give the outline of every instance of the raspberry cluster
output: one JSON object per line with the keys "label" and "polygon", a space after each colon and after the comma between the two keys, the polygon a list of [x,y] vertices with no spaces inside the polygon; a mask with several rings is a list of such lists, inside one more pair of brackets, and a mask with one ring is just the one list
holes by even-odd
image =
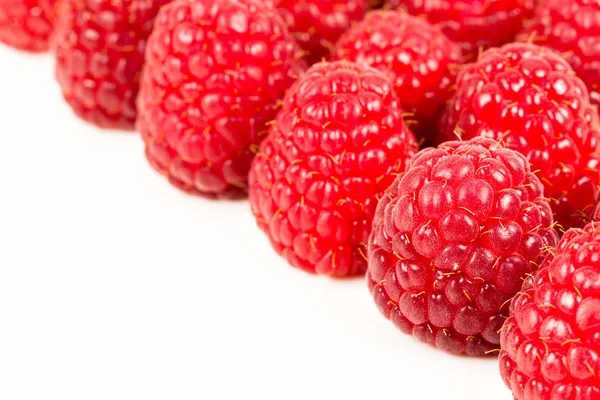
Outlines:
{"label": "raspberry cluster", "polygon": [[520,289],[523,279],[535,270],[544,257],[547,248],[556,244],[557,238],[549,205],[542,197],[543,188],[539,180],[530,170],[529,164],[523,156],[490,139],[476,138],[465,142],[447,142],[434,149],[423,150],[415,156],[406,172],[399,175],[382,198],[377,207],[368,249],[369,265],[367,276],[370,288],[380,311],[405,333],[413,335],[422,341],[452,353],[479,356],[497,348],[500,342],[499,332],[507,313],[505,305]]}
{"label": "raspberry cluster", "polygon": [[[600,219],[600,183],[600,120],[596,106],[600,100],[600,0],[0,0],[0,41],[23,50],[42,51],[50,47],[55,51],[56,77],[65,98],[78,116],[103,128],[139,129],[149,163],[181,190],[213,198],[249,197],[252,214],[278,254],[299,270],[334,277],[365,275],[377,308],[403,332],[449,353],[476,356],[500,353],[500,373],[517,400],[600,400],[600,221],[587,224],[590,218]],[[439,146],[418,151],[416,135],[425,147],[440,139]]]}
{"label": "raspberry cluster", "polygon": [[412,14],[422,16],[430,22],[439,26],[446,35],[461,46],[464,55],[469,59],[475,58],[480,51],[490,47],[499,46],[511,42],[522,28],[523,22],[533,14],[536,0],[389,0],[392,7],[399,3],[401,8]]}
{"label": "raspberry cluster", "polygon": [[334,56],[340,60],[345,59],[372,66],[387,74],[394,84],[396,92],[400,99],[407,120],[414,123],[409,126],[413,131],[418,132],[420,137],[432,142],[438,120],[452,94],[452,90],[462,59],[459,47],[445,36],[438,28],[431,25],[422,19],[395,11],[378,11],[371,13],[361,22],[344,34],[336,45]]}
{"label": "raspberry cluster", "polygon": [[377,202],[396,174],[402,172],[416,149],[416,142],[413,135],[403,123],[399,101],[394,93],[392,84],[381,72],[369,67],[342,61],[331,63],[319,63],[314,66],[289,89],[281,110],[253,164],[250,174],[250,205],[261,229],[266,232],[275,250],[288,260],[291,265],[309,272],[335,276],[363,274],[367,267],[364,252]]}
{"label": "raspberry cluster", "polygon": [[511,307],[511,316],[502,328],[500,363],[501,374],[508,387],[512,389],[516,400],[541,399],[582,399],[591,400],[600,398],[600,279],[600,223],[594,222],[581,229],[570,230],[563,237],[555,250],[544,263],[537,275],[526,282],[523,291],[516,296]]}
{"label": "raspberry cluster", "polygon": [[144,59],[146,41],[152,30],[155,18],[161,6],[171,0],[63,0],[61,11],[55,30],[54,47],[56,62],[56,76],[63,92],[63,96],[78,116],[103,128],[133,129],[136,118],[136,102]]}
{"label": "raspberry cluster", "polygon": [[146,155],[153,167],[167,176],[172,183],[184,190],[208,196],[235,197],[245,193],[249,166],[267,132],[267,123],[274,119],[285,91],[305,69],[301,53],[281,17],[270,7],[256,0],[203,0],[200,4],[193,0],[179,0],[162,8],[147,46],[146,62],[139,98],[139,128],[146,146]]}
{"label": "raspberry cluster", "polygon": [[588,0],[545,0],[542,6],[538,7],[534,18],[519,35],[519,40],[549,47],[559,52],[569,63],[581,79],[585,82],[590,94],[591,100],[595,104],[600,106],[600,2]]}
{"label": "raspberry cluster", "polygon": [[582,81],[578,78],[565,60],[549,49],[529,44],[514,43],[484,52],[477,62],[467,65],[458,76],[456,92],[449,106],[443,129],[446,140],[458,137],[465,139],[482,136],[502,141],[510,148],[518,151],[527,156],[533,170],[544,184],[546,197],[550,199],[557,221],[565,228],[584,225],[595,207],[600,180],[600,128],[597,110],[590,105],[588,93]]}
{"label": "raspberry cluster", "polygon": [[55,15],[55,0],[4,0],[0,2],[0,41],[18,49],[33,52],[40,52],[48,50],[49,44],[49,39],[52,32]]}

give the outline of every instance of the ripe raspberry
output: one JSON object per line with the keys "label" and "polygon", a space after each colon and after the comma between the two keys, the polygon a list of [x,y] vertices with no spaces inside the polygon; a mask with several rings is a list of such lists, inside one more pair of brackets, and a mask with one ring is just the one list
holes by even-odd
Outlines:
{"label": "ripe raspberry", "polygon": [[586,84],[592,100],[596,105],[600,105],[600,2],[596,0],[545,0],[542,6],[537,8],[535,18],[528,24],[526,29],[518,36],[519,40],[549,47],[561,53],[573,68],[578,75]]}
{"label": "ripe raspberry", "polygon": [[508,147],[519,151],[526,156],[532,164],[532,168],[545,185],[545,196],[551,198],[555,219],[565,227],[582,226],[593,210],[600,180],[598,165],[600,161],[600,129],[597,112],[589,103],[589,97],[585,86],[562,58],[550,50],[538,46],[518,43],[507,45],[499,49],[491,49],[482,54],[478,61],[465,67],[458,76],[457,91],[449,107],[443,130],[448,139],[457,135],[467,139],[480,135],[504,141]]}
{"label": "ripe raspberry", "polygon": [[155,17],[160,7],[171,0],[64,0],[63,9],[56,25],[55,37],[53,41],[56,54],[56,76],[66,100],[78,116],[103,128],[114,128],[133,129],[136,117],[136,99],[139,87],[140,72],[144,63],[144,51],[146,40],[152,29]]}
{"label": "ripe raspberry", "polygon": [[54,6],[55,0],[0,0],[0,41],[18,49],[34,52],[42,52],[48,50],[48,41],[53,29],[54,11]]}
{"label": "ripe raspberry", "polygon": [[449,38],[459,44],[463,50],[463,54],[470,59],[475,58],[480,50],[495,46],[499,46],[512,41],[517,33],[521,30],[524,21],[532,16],[535,5],[535,0],[399,0],[403,8],[407,10],[410,14],[423,16],[432,23],[438,25]]}
{"label": "ripe raspberry", "polygon": [[369,64],[387,74],[394,84],[404,111],[408,113],[408,119],[416,120],[418,126],[410,128],[422,135],[431,135],[432,127],[437,127],[438,120],[452,94],[451,88],[454,84],[462,59],[459,47],[445,36],[440,30],[421,19],[395,11],[379,11],[371,13],[362,21],[343,35],[335,47],[334,58]]}
{"label": "ripe raspberry", "polygon": [[367,10],[366,0],[272,0],[277,6],[279,11],[286,21],[297,41],[306,52],[306,60],[311,64],[320,61],[324,58],[329,58],[332,48],[339,37],[349,28],[353,22],[362,20]]}
{"label": "ripe raspberry", "polygon": [[557,239],[549,203],[541,197],[543,188],[537,177],[531,172],[526,159],[521,154],[503,147],[491,139],[476,138],[466,142],[446,142],[436,149],[428,148],[417,154],[406,172],[399,175],[378,204],[369,243],[369,267],[367,275],[369,286],[380,311],[400,329],[424,342],[451,353],[479,356],[499,346],[499,331],[507,311],[504,303],[519,291],[526,275],[532,272],[543,259],[545,247],[555,245]]}
{"label": "ripe raspberry", "polygon": [[591,400],[600,399],[600,264],[600,223],[594,222],[581,229],[573,229],[565,233],[554,254],[547,258],[535,277],[527,280],[521,293],[513,300],[510,317],[503,326],[501,336],[500,370],[505,383],[511,388],[516,400]]}
{"label": "ripe raspberry", "polygon": [[289,261],[291,265],[309,272],[338,277],[365,273],[366,267],[363,250],[369,234],[377,200],[393,179],[394,175],[404,170],[407,162],[417,149],[413,134],[404,126],[399,101],[394,93],[392,84],[381,72],[369,67],[343,61],[329,63],[318,63],[290,88],[284,100],[284,105],[252,165],[250,176],[250,202],[259,226],[268,235],[275,250]]}
{"label": "ripe raspberry", "polygon": [[177,0],[162,9],[148,43],[147,56],[139,99],[140,112],[139,127],[146,145],[146,155],[153,167],[167,176],[173,184],[185,190],[209,196],[237,196],[245,192],[249,166],[267,130],[266,124],[273,119],[285,91],[305,68],[301,52],[278,14],[259,0]]}

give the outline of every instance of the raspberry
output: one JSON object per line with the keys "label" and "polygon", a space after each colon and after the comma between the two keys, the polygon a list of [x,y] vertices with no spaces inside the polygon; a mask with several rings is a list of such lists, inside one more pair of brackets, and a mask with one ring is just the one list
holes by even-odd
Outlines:
{"label": "raspberry", "polygon": [[527,280],[521,293],[513,300],[510,317],[503,326],[501,336],[502,350],[499,357],[501,374],[505,382],[512,390],[516,400],[589,400],[600,399],[600,264],[600,223],[594,222],[581,229],[573,229],[565,233],[554,253],[546,259],[536,276]]}
{"label": "raspberry", "polygon": [[249,0],[178,0],[162,8],[148,43],[147,56],[139,99],[140,112],[139,127],[146,146],[146,155],[153,167],[167,176],[173,184],[187,191],[212,197],[236,197],[246,192],[247,175],[251,161],[267,131],[267,123],[273,120],[285,91],[305,68],[300,50],[277,13],[261,1]]}
{"label": "raspberry", "polygon": [[0,0],[0,41],[18,49],[33,52],[42,52],[48,50],[48,41],[53,29],[54,11],[54,6],[55,0]]}
{"label": "raspberry", "polygon": [[362,20],[367,9],[366,0],[273,0],[290,28],[296,39],[307,54],[306,58],[311,64],[329,57],[334,44],[341,35],[349,28],[353,22]]}
{"label": "raspberry", "polygon": [[160,7],[171,0],[65,0],[65,8],[57,22],[54,43],[56,55],[56,76],[63,92],[63,96],[79,117],[103,128],[112,128],[133,129],[136,117],[136,99],[139,87],[140,73],[144,63],[144,52],[146,41],[152,29],[155,17]]}
{"label": "raspberry", "polygon": [[290,88],[284,100],[284,105],[253,163],[250,173],[250,203],[259,226],[269,237],[274,248],[293,266],[309,272],[338,277],[365,273],[366,265],[363,248],[368,238],[377,201],[397,173],[403,171],[408,160],[416,151],[416,141],[403,122],[399,101],[393,90],[393,85],[386,76],[373,68],[344,61],[330,63],[318,63]]}
{"label": "raspberry", "polygon": [[535,18],[528,24],[526,29],[518,36],[519,40],[549,47],[558,51],[562,54],[579,76],[586,83],[591,99],[596,105],[600,105],[600,2],[589,0],[545,0],[542,6],[537,8]]}
{"label": "raspberry", "polygon": [[483,53],[477,62],[466,66],[459,75],[457,82],[457,91],[450,104],[443,130],[448,139],[457,135],[467,139],[480,135],[504,141],[509,148],[519,151],[526,156],[532,164],[532,168],[545,185],[545,196],[551,198],[556,220],[566,228],[583,225],[593,210],[600,180],[598,165],[600,161],[600,130],[597,111],[589,104],[589,97],[585,86],[563,59],[552,51],[538,46],[518,43],[507,45],[499,49],[491,49]]}
{"label": "raspberry", "polygon": [[451,88],[454,84],[462,58],[458,46],[447,38],[440,30],[421,19],[395,11],[380,11],[370,13],[367,18],[345,33],[337,44],[334,54],[335,58],[365,63],[387,73],[394,84],[404,110],[412,119],[416,118],[417,126],[412,128],[414,132],[431,136],[432,126],[437,127],[437,121],[452,95]]}
{"label": "raspberry", "polygon": [[532,173],[524,156],[500,145],[491,139],[476,138],[466,142],[446,142],[438,147],[423,150],[414,157],[408,170],[399,175],[378,204],[368,248],[369,266],[367,276],[371,292],[380,311],[405,333],[413,335],[424,342],[451,353],[482,356],[499,346],[499,331],[507,312],[505,305],[520,289],[524,278],[543,260],[545,248],[556,244],[557,238],[549,203],[541,197],[543,188],[538,178]]}
{"label": "raspberry", "polygon": [[[401,0],[402,7],[407,10],[410,14],[423,16],[432,23],[438,25],[449,38],[459,44],[463,50],[463,54],[468,58],[475,58],[480,50],[511,42],[522,27],[524,21],[532,16],[536,0]],[[399,0],[392,0],[392,5],[396,2]]]}

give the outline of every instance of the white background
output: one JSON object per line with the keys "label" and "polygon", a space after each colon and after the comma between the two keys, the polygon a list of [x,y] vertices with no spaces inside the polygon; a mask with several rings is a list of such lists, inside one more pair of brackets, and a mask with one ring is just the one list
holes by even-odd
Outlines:
{"label": "white background", "polygon": [[295,271],[273,252],[266,238],[255,225],[247,202],[210,201],[181,193],[150,168],[143,155],[142,141],[133,133],[102,131],[77,119],[63,101],[54,78],[51,56],[30,56],[0,46],[0,400],[26,400],[243,399],[398,399],[489,400],[512,399],[500,378],[496,359],[472,359],[447,355],[404,335],[378,313],[363,279],[336,281]]}

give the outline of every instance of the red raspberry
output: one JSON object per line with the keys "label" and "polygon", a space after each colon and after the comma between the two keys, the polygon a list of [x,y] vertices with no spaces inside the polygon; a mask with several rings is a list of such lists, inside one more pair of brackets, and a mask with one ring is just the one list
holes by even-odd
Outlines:
{"label": "red raspberry", "polygon": [[417,127],[410,127],[417,133],[431,136],[432,126],[437,127],[437,121],[452,95],[451,88],[454,84],[462,59],[459,47],[451,41],[436,27],[419,18],[395,11],[377,11],[369,14],[367,18],[345,33],[335,47],[334,57],[368,64],[388,74],[401,101],[403,110],[408,113],[410,119],[416,119]]}
{"label": "red raspberry", "polygon": [[505,383],[511,388],[516,400],[600,400],[600,223],[595,222],[582,229],[573,229],[565,233],[555,252],[546,259],[535,278],[527,280],[521,293],[513,300],[510,317],[503,326],[501,336],[500,370]]}
{"label": "red raspberry", "polygon": [[367,10],[366,0],[273,0],[290,28],[296,39],[307,53],[306,58],[311,64],[320,61],[324,58],[328,58],[337,39],[349,28],[353,22],[362,20]]}
{"label": "red raspberry", "polygon": [[461,45],[466,58],[475,58],[480,50],[509,43],[521,29],[524,21],[532,15],[535,5],[535,0],[399,0],[392,0],[392,5],[399,2],[410,14],[424,16],[430,22],[439,26],[448,37]]}
{"label": "red raspberry", "polygon": [[48,50],[48,41],[53,29],[54,11],[54,6],[55,0],[0,0],[0,41],[18,49],[34,52],[40,52]]}
{"label": "red raspberry", "polygon": [[285,98],[283,107],[253,163],[250,174],[250,202],[259,226],[268,235],[275,250],[289,261],[291,265],[309,272],[338,277],[365,273],[366,263],[363,249],[368,237],[377,201],[397,173],[403,171],[409,158],[415,153],[416,145],[414,137],[403,123],[399,101],[394,93],[392,83],[380,72],[370,67],[343,61],[329,63],[318,63],[290,88]]}
{"label": "red raspberry", "polygon": [[406,172],[398,176],[378,205],[369,242],[369,267],[367,275],[370,288],[379,310],[400,329],[424,342],[451,353],[481,356],[499,346],[499,331],[507,312],[505,305],[520,289],[524,278],[543,260],[545,247],[555,245],[557,239],[549,203],[541,197],[543,188],[538,178],[532,173],[524,156],[503,147],[491,139],[476,138],[466,142],[446,142],[436,149],[428,148],[417,154]]}
{"label": "red raspberry", "polygon": [[136,99],[139,87],[140,72],[144,63],[144,51],[146,40],[152,29],[155,17],[160,7],[171,0],[64,0],[65,4],[56,25],[55,37],[53,41],[56,54],[56,76],[66,100],[78,116],[103,128],[114,128],[133,129],[136,117]]}
{"label": "red raspberry", "polygon": [[579,76],[586,84],[592,100],[596,105],[600,105],[600,2],[596,0],[545,0],[542,6],[538,7],[535,18],[528,24],[526,29],[518,36],[519,40],[546,46],[561,52]]}
{"label": "red raspberry", "polygon": [[508,147],[519,151],[526,156],[532,164],[532,168],[545,185],[545,196],[551,198],[556,220],[566,228],[583,225],[589,214],[593,211],[600,181],[598,166],[600,162],[600,128],[597,111],[591,106],[585,86],[562,58],[550,50],[538,46],[519,43],[485,51],[476,63],[466,66],[459,75],[457,82],[457,91],[450,105],[443,130],[448,139],[457,135],[467,139],[480,135],[504,141]]}
{"label": "red raspberry", "polygon": [[140,111],[139,126],[146,145],[146,155],[153,167],[167,176],[173,184],[185,190],[209,196],[237,196],[245,192],[249,165],[267,131],[267,123],[273,120],[285,91],[305,68],[301,52],[277,13],[261,1],[249,0],[177,0],[162,9],[148,43],[147,56],[139,100]]}

